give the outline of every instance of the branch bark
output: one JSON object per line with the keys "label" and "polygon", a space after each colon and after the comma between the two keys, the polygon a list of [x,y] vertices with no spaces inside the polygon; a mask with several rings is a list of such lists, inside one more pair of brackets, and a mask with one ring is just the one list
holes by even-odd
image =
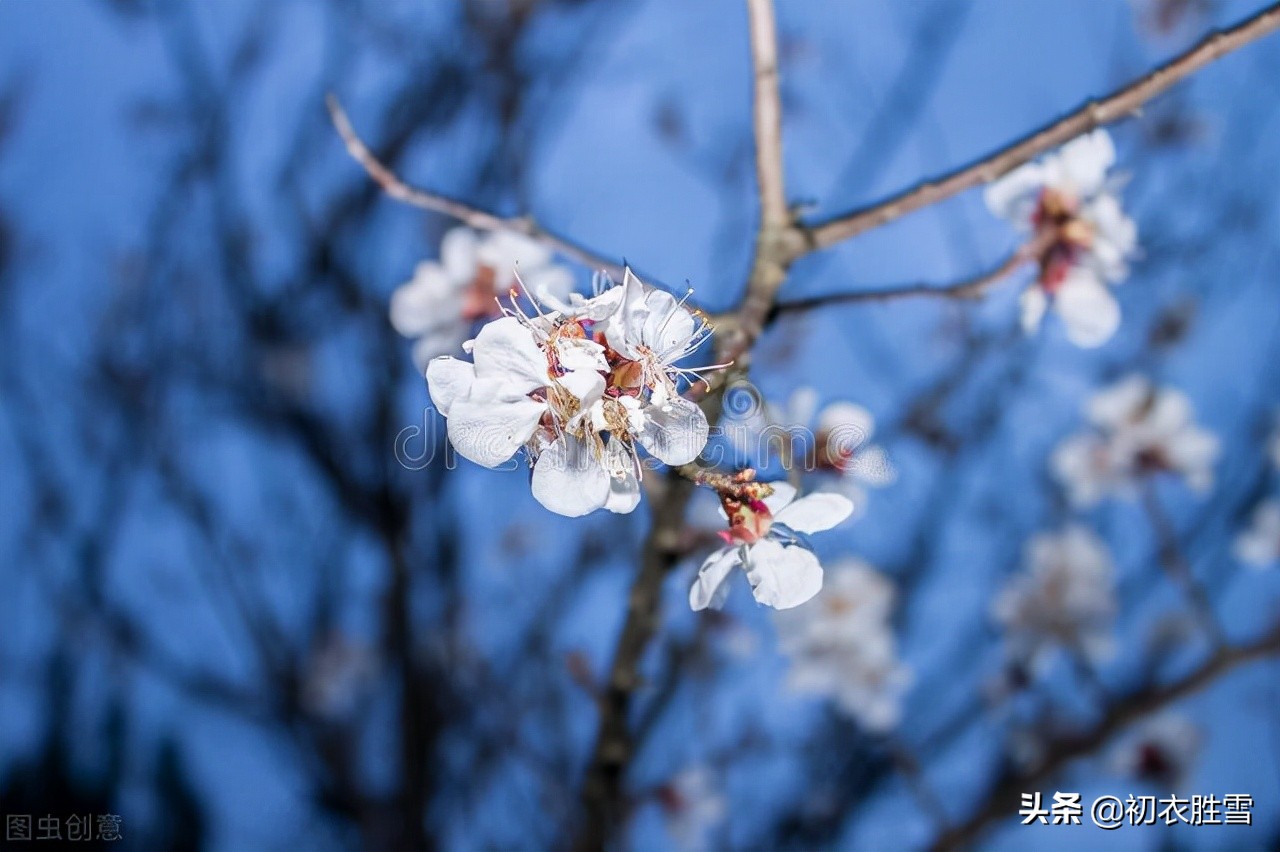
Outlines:
{"label": "branch bark", "polygon": [[617,280],[622,280],[623,266],[590,250],[567,238],[546,230],[532,216],[501,217],[447,196],[411,186],[402,180],[373,154],[357,133],[336,96],[329,94],[325,99],[332,123],[342,139],[350,155],[389,196],[408,205],[449,216],[476,230],[512,232],[530,238],[593,269],[604,269]]}
{"label": "branch bark", "polygon": [[1235,26],[1212,34],[1191,49],[1120,90],[1101,99],[1089,101],[1073,112],[970,164],[867,207],[853,210],[822,222],[804,226],[807,245],[805,252],[823,249],[995,179],[1044,152],[1080,135],[1133,114],[1144,104],[1184,78],[1228,54],[1276,30],[1280,25],[1280,5],[1275,3]]}
{"label": "branch bark", "polygon": [[1036,790],[1070,762],[1093,753],[1128,725],[1203,689],[1222,676],[1243,665],[1280,654],[1280,625],[1252,643],[1220,649],[1189,675],[1171,684],[1149,686],[1122,698],[1107,711],[1100,722],[1084,733],[1052,743],[1045,759],[1036,771],[1002,782],[990,792],[981,806],[964,822],[939,836],[931,847],[935,850],[949,850],[962,848],[975,840],[994,822],[1016,812],[1022,793]]}

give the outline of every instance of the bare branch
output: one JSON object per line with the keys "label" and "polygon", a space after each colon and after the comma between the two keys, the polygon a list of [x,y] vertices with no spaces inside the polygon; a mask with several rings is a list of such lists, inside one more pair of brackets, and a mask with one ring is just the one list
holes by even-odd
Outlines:
{"label": "bare branch", "polygon": [[1249,644],[1221,649],[1187,676],[1171,684],[1150,686],[1129,694],[1108,709],[1101,720],[1086,732],[1050,744],[1045,759],[1034,772],[1010,779],[993,789],[979,808],[969,819],[938,837],[932,848],[938,851],[962,848],[973,841],[992,823],[1015,812],[1019,805],[1021,793],[1038,789],[1071,761],[1093,753],[1128,725],[1201,690],[1237,667],[1280,653],[1280,628],[1275,628],[1261,638]]}
{"label": "bare branch", "polygon": [[756,169],[763,229],[782,229],[791,223],[785,192],[782,146],[782,112],[779,85],[775,15],[772,0],[747,0],[753,73],[753,129],[756,153]]}
{"label": "bare branch", "polygon": [[505,231],[526,236],[593,269],[603,269],[620,281],[623,271],[623,266],[563,237],[544,229],[530,216],[502,217],[471,206],[459,200],[408,185],[374,155],[356,132],[336,96],[329,94],[326,98],[327,108],[335,128],[343,140],[350,155],[389,196],[408,205],[449,216],[474,229],[485,231]]}
{"label": "bare branch", "polygon": [[823,249],[995,179],[1044,152],[1080,135],[1133,114],[1144,104],[1179,81],[1220,58],[1280,28],[1280,3],[1263,10],[1236,26],[1210,35],[1193,48],[1122,89],[1101,99],[1088,102],[1075,111],[976,162],[867,207],[841,214],[825,221],[804,227],[810,250]]}
{"label": "bare branch", "polygon": [[1003,280],[1031,258],[1027,251],[1020,248],[994,268],[976,277],[943,285],[923,283],[871,289],[854,292],[819,296],[778,303],[775,314],[793,313],[832,305],[868,302],[882,302],[911,297],[936,297],[959,300],[977,299],[985,296],[991,287]]}

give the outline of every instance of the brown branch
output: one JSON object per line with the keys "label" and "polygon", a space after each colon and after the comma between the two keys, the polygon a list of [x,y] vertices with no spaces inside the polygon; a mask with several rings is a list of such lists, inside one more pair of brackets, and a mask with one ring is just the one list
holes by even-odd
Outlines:
{"label": "brown branch", "polygon": [[1259,639],[1244,645],[1222,648],[1187,676],[1171,684],[1149,686],[1132,693],[1116,702],[1093,727],[1083,733],[1050,743],[1045,759],[1035,771],[1005,781],[990,791],[983,804],[964,822],[939,836],[931,847],[936,850],[960,849],[977,839],[990,824],[1017,811],[1022,793],[1037,790],[1070,762],[1094,752],[1127,726],[1207,687],[1220,677],[1241,666],[1280,653],[1280,627],[1276,627]]}
{"label": "brown branch", "polygon": [[782,229],[791,223],[786,199],[782,147],[782,112],[779,83],[775,13],[772,0],[747,0],[753,73],[753,124],[756,158],[756,169],[761,211],[762,229]]}
{"label": "brown branch", "polygon": [[566,238],[542,228],[532,216],[502,217],[474,207],[456,199],[408,185],[374,155],[357,133],[335,95],[329,94],[325,99],[333,125],[343,140],[349,154],[389,196],[408,205],[449,216],[476,230],[512,232],[530,238],[593,269],[603,269],[620,281],[624,267]]}
{"label": "brown branch", "polygon": [[1185,53],[1111,95],[1088,102],[1075,111],[970,164],[867,207],[856,209],[815,224],[804,226],[808,248],[801,253],[825,248],[980,185],[988,183],[1046,151],[1094,129],[1121,119],[1138,111],[1142,105],[1186,77],[1222,57],[1280,28],[1280,3],[1266,8],[1234,27],[1216,32]]}
{"label": "brown branch", "polygon": [[1025,250],[1021,249],[1013,253],[996,267],[976,277],[943,285],[925,283],[878,288],[846,293],[816,296],[798,300],[781,302],[775,307],[775,315],[799,312],[832,305],[887,301],[918,296],[939,297],[960,300],[978,299],[984,296],[991,287],[1003,280],[1031,258]]}

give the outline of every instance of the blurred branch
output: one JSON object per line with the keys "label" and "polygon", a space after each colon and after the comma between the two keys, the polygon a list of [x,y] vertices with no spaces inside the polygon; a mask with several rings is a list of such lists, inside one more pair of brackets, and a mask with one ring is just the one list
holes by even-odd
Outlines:
{"label": "blurred branch", "polygon": [[1160,565],[1170,579],[1179,587],[1190,603],[1199,624],[1217,648],[1227,647],[1228,641],[1222,626],[1216,617],[1212,602],[1195,578],[1179,543],[1177,531],[1160,502],[1152,483],[1148,482],[1143,485],[1142,505],[1151,523],[1157,539]]}
{"label": "blurred branch", "polygon": [[936,850],[959,849],[976,840],[991,823],[1016,812],[1023,792],[1040,789],[1043,784],[1073,760],[1089,755],[1105,744],[1116,734],[1128,725],[1199,691],[1238,667],[1280,653],[1280,625],[1250,644],[1222,648],[1186,677],[1167,685],[1151,685],[1124,696],[1107,710],[1100,721],[1087,731],[1049,744],[1043,761],[1035,771],[1008,779],[991,790],[977,810],[967,820],[939,836],[931,847]]}
{"label": "blurred branch", "polygon": [[801,254],[826,248],[975,187],[990,182],[1040,154],[1094,129],[1121,119],[1138,111],[1142,105],[1183,79],[1224,56],[1280,28],[1280,3],[1266,8],[1234,27],[1216,32],[1185,53],[1111,95],[1090,101],[1071,113],[972,164],[931,180],[870,206],[853,210],[821,222],[802,226],[808,244]]}
{"label": "blurred branch", "polygon": [[543,229],[532,216],[501,217],[440,194],[409,186],[371,152],[356,132],[336,96],[328,94],[326,101],[332,122],[343,140],[350,155],[389,196],[411,206],[452,217],[472,228],[484,231],[504,231],[519,234],[541,243],[593,269],[604,269],[620,281],[623,270],[622,266],[570,240]]}

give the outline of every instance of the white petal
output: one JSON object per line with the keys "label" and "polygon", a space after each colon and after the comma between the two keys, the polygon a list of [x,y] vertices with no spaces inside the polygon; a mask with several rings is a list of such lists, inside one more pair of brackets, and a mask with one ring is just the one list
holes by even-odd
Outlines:
{"label": "white petal", "polygon": [[620,441],[611,440],[606,449],[606,467],[610,476],[610,489],[605,508],[613,513],[626,514],[634,510],[641,500],[641,487],[634,456]]}
{"label": "white petal", "polygon": [[845,496],[833,493],[825,492],[812,494],[796,500],[775,514],[775,520],[800,533],[813,533],[829,529],[837,525],[849,517],[853,510],[853,503]]}
{"label": "white petal", "polygon": [[423,262],[418,265],[412,279],[398,288],[392,295],[389,307],[389,319],[396,331],[405,337],[417,337],[442,326],[461,323],[458,305],[453,297],[454,287],[443,269],[435,262]]}
{"label": "white petal", "polygon": [[1105,181],[1107,172],[1115,162],[1116,152],[1109,133],[1103,129],[1099,129],[1072,140],[1063,146],[1058,156],[1059,175],[1081,197],[1091,196],[1100,191]]}
{"label": "white petal", "polygon": [[662,291],[654,290],[645,297],[648,314],[641,332],[640,342],[665,361],[680,355],[694,335],[696,323],[691,313],[682,306],[674,296]]}
{"label": "white petal", "polygon": [[557,264],[553,264],[528,272],[521,270],[521,278],[527,290],[541,301],[561,302],[568,297],[573,288],[574,280],[572,272],[566,267]]}
{"label": "white petal", "polygon": [[822,588],[823,572],[818,559],[812,551],[800,546],[785,547],[766,538],[751,546],[748,553],[748,563],[744,566],[756,600],[775,609],[786,609],[800,605],[815,596]]}
{"label": "white petal", "polygon": [[[825,407],[819,415],[818,430],[852,430],[845,436],[850,439],[844,446],[855,447],[870,440],[874,433],[875,423],[873,415],[864,407],[848,402],[836,402]],[[855,444],[851,439],[859,435],[862,437]]]}
{"label": "white petal", "polygon": [[1134,221],[1125,215],[1117,199],[1109,193],[1104,193],[1089,203],[1084,215],[1095,227],[1094,243],[1089,253],[1101,275],[1109,281],[1119,282],[1128,276],[1127,258],[1135,252],[1137,241],[1137,229]]}
{"label": "white petal", "polygon": [[682,465],[693,461],[701,453],[707,442],[709,430],[705,415],[696,404],[679,397],[668,400],[664,405],[648,405],[644,410],[646,418],[643,431],[636,438],[650,454],[669,465]]}
{"label": "white petal", "polygon": [[988,208],[993,215],[1007,220],[1020,227],[1029,227],[1030,218],[1035,207],[1038,194],[1044,185],[1045,180],[1043,167],[1037,163],[1028,163],[1010,172],[989,185],[984,192],[984,199]]}
{"label": "white petal", "polygon": [[573,371],[555,380],[578,399],[580,406],[583,410],[589,409],[603,395],[605,388],[604,378],[594,371],[588,370]]}
{"label": "white petal", "polygon": [[495,378],[519,384],[530,390],[544,386],[548,383],[546,356],[535,340],[532,332],[515,317],[503,317],[485,325],[475,339],[472,351],[475,360],[476,374],[478,378]]}
{"label": "white petal", "polygon": [[732,570],[738,563],[738,552],[736,548],[723,548],[710,555],[701,566],[697,577],[689,592],[689,602],[692,610],[698,611],[709,608],[718,609],[722,604],[727,592],[725,581]]}
{"label": "white petal", "polygon": [[1101,427],[1116,428],[1127,423],[1137,415],[1140,410],[1148,404],[1152,390],[1150,382],[1140,374],[1130,374],[1095,394],[1089,401],[1086,412],[1091,422]]}
{"label": "white petal", "polygon": [[859,480],[874,487],[884,487],[897,481],[897,471],[883,448],[878,446],[860,448],[846,466],[846,470]]}
{"label": "white petal", "polygon": [[476,252],[479,241],[478,235],[469,227],[459,226],[449,230],[442,239],[440,249],[440,262],[444,270],[453,281],[459,284],[470,282],[476,276],[477,262]]}
{"label": "white petal", "polygon": [[788,400],[786,414],[783,419],[790,423],[805,425],[810,425],[817,409],[818,393],[813,387],[802,386],[796,389]]}
{"label": "white petal", "polygon": [[1024,333],[1030,335],[1038,331],[1048,306],[1048,299],[1042,287],[1036,283],[1024,289],[1020,297],[1021,325]]}
{"label": "white petal", "polygon": [[1074,344],[1083,348],[1097,348],[1111,338],[1120,325],[1120,312],[1118,304],[1108,288],[1091,273],[1082,269],[1074,269],[1055,295],[1054,306],[1065,325],[1068,339]]}
{"label": "white petal", "polygon": [[610,478],[589,446],[577,438],[567,435],[543,448],[534,466],[531,485],[533,495],[543,506],[556,513],[570,517],[582,516],[605,506],[610,494]]}
{"label": "white petal", "polygon": [[773,489],[773,494],[763,498],[763,501],[769,509],[771,514],[775,516],[795,499],[796,489],[787,481],[775,481],[768,483]]}
{"label": "white petal", "polygon": [[447,424],[450,441],[461,455],[478,464],[492,468],[511,458],[532,436],[546,408],[545,404],[519,395],[508,387],[497,389],[481,386],[481,381],[476,381],[467,399],[457,399],[452,402]]}
{"label": "white petal", "polygon": [[447,417],[455,401],[468,395],[475,380],[475,371],[472,363],[446,356],[431,360],[426,369],[426,376],[430,395],[433,403],[438,411]]}
{"label": "white petal", "polygon": [[450,328],[444,328],[426,333],[413,344],[412,357],[416,367],[425,374],[428,365],[433,359],[460,351],[463,342],[467,336],[467,331],[460,324]]}

